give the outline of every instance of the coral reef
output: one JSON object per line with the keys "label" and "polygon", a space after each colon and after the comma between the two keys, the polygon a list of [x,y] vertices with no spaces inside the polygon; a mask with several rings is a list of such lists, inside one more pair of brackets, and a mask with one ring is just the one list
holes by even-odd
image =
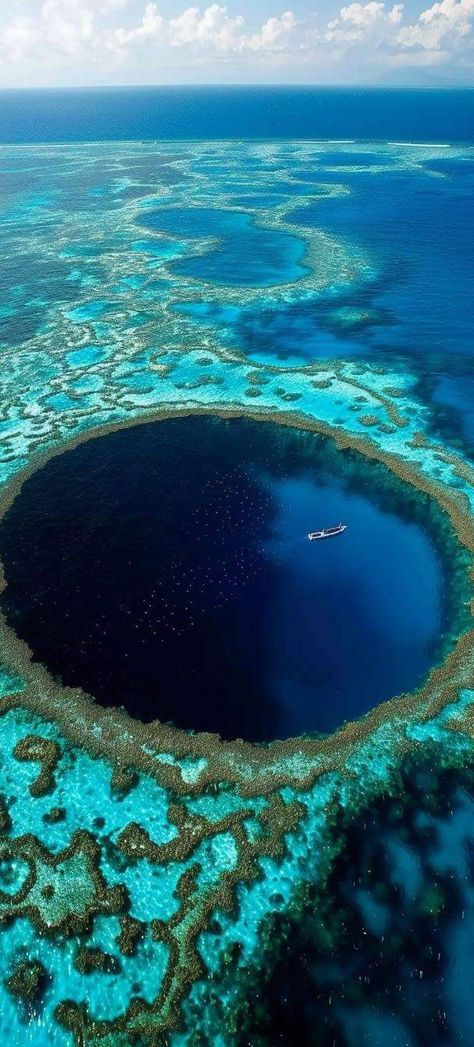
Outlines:
{"label": "coral reef", "polygon": [[[11,191],[1,224],[16,270],[9,275],[0,426],[0,510],[3,517],[29,475],[62,451],[115,429],[197,413],[250,418],[319,433],[405,484],[427,513],[440,513],[450,551],[454,626],[443,656],[417,693],[396,696],[328,737],[299,737],[264,745],[177,730],[167,723],[140,724],[120,709],[102,709],[91,696],[55,681],[2,617],[0,725],[0,930],[5,961],[2,1030],[13,1044],[23,1042],[21,1006],[34,1003],[53,1047],[71,1044],[192,1043],[193,1030],[209,1043],[219,1022],[230,1045],[244,1026],[257,1044],[266,1027],[264,1010],[242,1017],[243,999],[253,978],[267,987],[261,957],[272,975],[279,949],[298,938],[291,920],[311,903],[320,947],[363,932],[353,901],[334,912],[335,878],[347,873],[341,851],[351,854],[347,825],[382,802],[394,819],[419,763],[435,754],[441,772],[472,766],[474,728],[473,561],[473,472],[462,441],[442,439],[436,428],[436,407],[419,396],[421,362],[364,355],[363,338],[383,317],[380,307],[351,308],[344,295],[356,285],[369,298],[378,274],[370,249],[301,217],[310,203],[343,200],[351,193],[342,170],[325,183],[336,146],[301,144],[116,145],[3,150]],[[210,273],[216,233],[190,235],[143,226],[146,213],[181,208],[223,211],[233,236],[248,207],[236,203],[252,163],[258,167],[259,192],[282,191],[281,205],[249,211],[256,240],[261,230],[272,250],[273,283],[254,267],[253,285],[231,282],[228,242],[222,249],[220,272]],[[272,355],[264,338],[245,338],[245,310],[304,310],[307,303],[325,308],[324,338],[338,338],[331,353]],[[436,925],[454,905],[445,877],[432,875],[419,890],[418,918],[432,953]],[[430,149],[372,147],[383,155],[384,169],[437,185],[441,176],[427,170]],[[376,882],[367,875],[362,886],[374,894],[372,917],[392,898],[378,858]],[[383,976],[392,970],[402,931],[393,926]],[[321,176],[309,184],[297,179],[317,155]],[[373,931],[369,951],[375,952],[381,934]],[[351,1003],[364,992],[354,984]],[[421,959],[431,972],[432,954]]]}

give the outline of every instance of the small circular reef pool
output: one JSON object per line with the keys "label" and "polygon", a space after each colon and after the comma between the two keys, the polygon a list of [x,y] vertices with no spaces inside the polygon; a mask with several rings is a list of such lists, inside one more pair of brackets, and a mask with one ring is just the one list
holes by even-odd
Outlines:
{"label": "small circular reef pool", "polygon": [[[355,452],[338,451],[332,441],[309,432],[247,418],[222,419],[197,415],[147,423],[97,437],[55,457],[28,479],[0,526],[0,551],[7,583],[1,603],[8,622],[50,672],[65,685],[80,686],[104,706],[125,706],[131,715],[145,721],[170,721],[180,728],[217,732],[223,737],[262,741],[334,729],[394,695],[417,688],[440,655],[448,602],[436,503]],[[310,543],[306,533],[341,522],[349,525],[343,535]]]}

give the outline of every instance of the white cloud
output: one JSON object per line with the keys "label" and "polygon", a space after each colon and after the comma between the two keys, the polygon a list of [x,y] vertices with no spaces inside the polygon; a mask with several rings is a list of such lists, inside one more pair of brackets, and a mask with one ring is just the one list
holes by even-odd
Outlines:
{"label": "white cloud", "polygon": [[281,51],[295,42],[297,49],[301,49],[308,45],[308,41],[303,33],[303,37],[297,35],[297,21],[292,11],[286,11],[279,17],[269,18],[263,25],[260,32],[249,37],[247,43],[250,49],[256,51],[262,50]]}
{"label": "white cloud", "polygon": [[30,51],[35,45],[37,36],[36,26],[33,20],[29,17],[20,15],[13,18],[3,26],[0,32],[0,54],[4,60],[14,64],[22,59],[24,55]]}
{"label": "white cloud", "polygon": [[376,32],[383,38],[392,35],[393,27],[399,25],[403,12],[403,4],[397,3],[390,10],[386,11],[384,2],[371,1],[365,4],[356,2],[341,9],[337,18],[329,22],[325,36],[326,42],[349,43],[357,42]]}
{"label": "white cloud", "polygon": [[177,47],[194,46],[213,49],[224,52],[241,50],[245,45],[244,20],[242,16],[230,17],[227,8],[213,3],[202,12],[199,7],[191,7],[186,10],[179,17],[170,20],[169,27],[169,36],[171,47]]}
{"label": "white cloud", "polygon": [[111,33],[106,41],[106,46],[108,50],[115,51],[120,51],[141,42],[151,41],[158,42],[164,37],[165,21],[163,17],[159,14],[155,3],[148,3],[145,8],[141,23],[136,27],[130,30],[126,30],[120,27],[116,29]]}
{"label": "white cloud", "polygon": [[397,36],[400,44],[409,47],[417,46],[427,50],[438,50],[445,38],[453,35],[463,37],[470,33],[474,16],[474,0],[442,0],[421,13],[416,23],[402,28]]}
{"label": "white cloud", "polygon": [[[333,46],[340,62],[352,51],[364,59],[367,69],[371,66],[389,70],[395,68],[427,68],[446,64],[460,57],[459,45],[470,33],[474,16],[474,0],[441,0],[420,14],[415,23],[403,25],[404,4],[398,3],[387,9],[385,3],[378,0],[370,0],[366,3],[355,2],[342,8],[337,17],[329,22],[324,37],[327,44]],[[465,47],[462,57],[466,64],[473,60]]]}
{"label": "white cloud", "polygon": [[140,4],[140,0],[17,0],[13,13],[5,16],[0,24],[0,50],[4,82],[17,69],[26,70],[30,80],[41,73],[42,82],[54,81],[54,69],[60,69],[65,79],[72,70],[87,71],[86,79],[107,78],[113,83],[115,70],[129,66],[138,77],[144,64],[149,71],[174,68],[180,80],[180,69],[209,69],[213,61],[227,60],[245,79],[245,70],[285,69],[298,74],[303,65],[317,82],[321,70],[327,79],[343,79],[353,70],[359,79],[380,75],[394,66],[423,67],[455,61],[462,65],[472,61],[472,51],[467,44],[474,16],[474,0],[438,0],[412,23],[406,19],[403,3],[384,4],[383,0],[354,1],[335,11],[333,17],[317,26],[314,14],[298,18],[292,10],[277,11],[263,22],[257,12],[244,18],[235,0],[232,7],[216,2],[206,6],[188,5],[172,17],[167,17],[155,0]]}
{"label": "white cloud", "polygon": [[74,56],[79,48],[93,44],[94,30],[94,15],[90,10],[67,0],[46,0],[41,11],[46,46],[52,51],[65,56]]}
{"label": "white cloud", "polygon": [[109,39],[107,47],[118,50],[128,48],[149,39],[172,48],[188,48],[194,50],[207,50],[222,54],[264,51],[268,53],[285,49],[297,24],[294,14],[289,10],[280,16],[268,19],[257,32],[248,33],[243,15],[231,16],[227,7],[214,3],[204,9],[194,6],[187,8],[179,15],[167,21],[159,13],[157,3],[148,3],[140,25],[128,30],[116,29]]}
{"label": "white cloud", "polygon": [[45,0],[36,15],[18,15],[9,21],[5,20],[0,29],[0,53],[4,61],[14,63],[28,56],[36,60],[41,57],[46,64],[58,59],[63,60],[77,57],[80,53],[86,55],[95,45],[94,22],[94,11],[88,6],[83,6],[73,0]]}

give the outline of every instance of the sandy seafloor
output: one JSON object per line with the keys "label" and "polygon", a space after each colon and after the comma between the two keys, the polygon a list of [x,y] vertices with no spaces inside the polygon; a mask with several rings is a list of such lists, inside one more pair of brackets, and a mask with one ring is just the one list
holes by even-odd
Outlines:
{"label": "sandy seafloor", "polygon": [[126,719],[96,712],[87,700],[51,679],[2,625],[1,810],[1,1031],[8,1044],[132,1043],[211,1044],[454,1044],[472,1042],[473,954],[472,644],[468,638],[472,541],[472,282],[474,151],[467,147],[317,143],[179,143],[3,147],[0,220],[2,234],[0,475],[6,508],[23,474],[42,459],[90,433],[175,413],[208,410],[248,413],[326,432],[386,464],[442,505],[446,544],[460,602],[450,647],[463,632],[457,654],[415,698],[386,705],[367,718],[323,743],[302,739],[265,751],[157,728],[141,731]]}

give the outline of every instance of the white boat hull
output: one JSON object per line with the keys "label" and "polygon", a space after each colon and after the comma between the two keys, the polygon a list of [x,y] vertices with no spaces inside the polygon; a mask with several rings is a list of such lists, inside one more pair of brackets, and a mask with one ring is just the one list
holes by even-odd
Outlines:
{"label": "white boat hull", "polygon": [[342,524],[335,528],[329,528],[314,532],[310,532],[308,535],[308,539],[311,541],[321,540],[324,539],[334,537],[343,533],[347,529],[347,525],[342,525]]}

